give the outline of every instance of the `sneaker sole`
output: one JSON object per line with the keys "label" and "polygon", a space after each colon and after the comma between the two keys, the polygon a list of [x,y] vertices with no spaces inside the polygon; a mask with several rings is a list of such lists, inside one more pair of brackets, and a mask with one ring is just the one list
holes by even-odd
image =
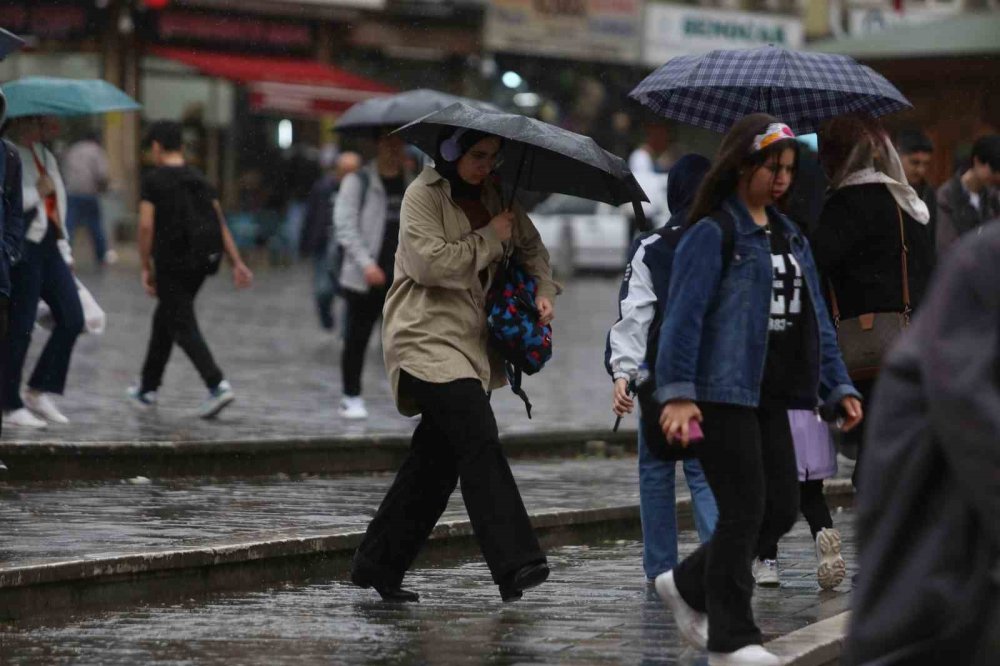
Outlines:
{"label": "sneaker sole", "polygon": [[817,568],[817,576],[820,587],[825,590],[830,590],[838,586],[846,576],[846,563],[841,555],[841,539],[839,533],[827,530],[823,530],[817,537],[817,547],[820,557],[820,561]]}
{"label": "sneaker sole", "polygon": [[199,414],[200,418],[205,419],[211,419],[215,417],[229,405],[234,401],[236,395],[231,394],[221,397],[208,411]]}
{"label": "sneaker sole", "polygon": [[775,588],[780,587],[780,579],[765,579],[763,580],[756,580],[756,584],[758,587],[769,588]]}
{"label": "sneaker sole", "polygon": [[678,619],[677,607],[683,603],[675,584],[668,584],[665,578],[657,577],[654,585],[657,593],[662,602],[671,612],[678,630],[681,635],[691,646],[701,650],[707,649],[707,637],[701,636],[699,632],[689,625],[681,623]]}

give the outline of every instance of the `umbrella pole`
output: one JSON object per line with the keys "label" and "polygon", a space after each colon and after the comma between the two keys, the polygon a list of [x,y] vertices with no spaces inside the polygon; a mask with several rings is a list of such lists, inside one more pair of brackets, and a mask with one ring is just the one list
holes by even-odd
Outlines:
{"label": "umbrella pole", "polygon": [[508,210],[512,207],[522,174],[527,153],[527,146],[522,143],[522,150],[520,160],[511,192],[509,203],[504,208],[504,210]]}

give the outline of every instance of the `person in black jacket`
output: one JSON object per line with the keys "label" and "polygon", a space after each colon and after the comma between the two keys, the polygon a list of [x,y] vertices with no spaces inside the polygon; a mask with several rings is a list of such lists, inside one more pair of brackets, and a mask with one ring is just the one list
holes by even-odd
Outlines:
{"label": "person in black jacket", "polygon": [[991,225],[974,238],[961,239],[942,263],[923,308],[888,357],[876,390],[867,436],[875,445],[868,447],[858,496],[857,525],[862,576],[853,590],[851,618],[843,664],[960,664],[977,666],[997,663],[1000,647],[1000,471],[1000,383],[997,373],[1000,345],[1000,225]]}
{"label": "person in black jacket", "polygon": [[[818,227],[810,239],[820,273],[829,290],[829,304],[835,307],[835,321],[855,318],[867,313],[896,312],[918,308],[927,288],[934,263],[934,253],[926,227],[930,220],[928,208],[906,180],[898,155],[876,122],[855,117],[841,117],[827,123],[820,132],[820,159],[831,183],[831,189],[822,211]],[[907,248],[906,258],[910,303],[904,303],[901,225]],[[874,377],[854,377],[856,386],[865,396],[870,393]],[[860,446],[860,434],[846,439]]]}

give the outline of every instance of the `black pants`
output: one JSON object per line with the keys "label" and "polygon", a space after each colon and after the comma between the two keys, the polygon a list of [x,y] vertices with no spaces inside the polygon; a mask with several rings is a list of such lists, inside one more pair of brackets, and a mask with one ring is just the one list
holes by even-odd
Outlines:
{"label": "black pants", "polygon": [[[4,404],[5,380],[5,370],[7,335],[9,320],[9,297],[0,294],[0,407]],[[2,438],[3,424],[3,409],[0,408],[0,438]]]}
{"label": "black pants", "polygon": [[[823,493],[823,480],[810,480],[799,483],[800,509],[808,524],[814,541],[817,535],[823,528],[833,528],[832,518]],[[758,558],[762,560],[766,559],[777,560],[778,545],[777,541],[767,541],[761,540],[758,545]]]}
{"label": "black pants", "polygon": [[194,301],[207,276],[203,274],[178,274],[164,273],[156,275],[156,283],[158,303],[153,315],[152,330],[141,378],[141,392],[156,391],[162,383],[162,377],[171,354],[175,342],[191,360],[208,388],[213,390],[223,379],[223,374],[216,364],[199,328],[194,307]]}
{"label": "black pants", "polygon": [[751,611],[751,599],[754,587],[750,566],[760,539],[776,541],[793,526],[798,512],[799,493],[796,461],[786,408],[753,409],[726,405],[703,403],[701,407],[704,417],[703,430],[706,438],[693,446],[717,501],[719,516],[713,537],[674,569],[675,582],[682,597],[694,609],[708,614],[709,624],[708,650],[718,652],[731,652],[748,645],[762,643],[762,636]]}
{"label": "black pants", "polygon": [[361,381],[367,347],[375,324],[381,316],[387,291],[383,288],[374,288],[365,294],[345,289],[342,293],[347,303],[347,317],[345,325],[345,339],[342,356],[343,394],[352,397],[361,395]]}
{"label": "black pants", "polygon": [[497,426],[488,398],[479,381],[467,379],[441,384],[426,383],[402,372],[400,390],[415,396],[423,416],[412,438],[410,452],[370,524],[354,558],[353,580],[384,587],[398,586],[443,512],[458,481],[474,532],[495,582],[499,584],[509,575],[525,565],[545,560],[499,440]]}

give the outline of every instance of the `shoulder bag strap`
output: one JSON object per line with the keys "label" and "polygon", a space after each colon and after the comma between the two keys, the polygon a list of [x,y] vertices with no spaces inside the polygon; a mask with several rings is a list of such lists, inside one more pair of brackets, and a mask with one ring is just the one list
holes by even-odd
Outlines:
{"label": "shoulder bag strap", "polygon": [[901,209],[897,204],[897,212],[899,224],[901,247],[901,267],[902,289],[903,304],[904,308],[903,313],[905,321],[908,325],[912,311],[908,272],[908,257],[909,249],[906,241],[904,223]]}

